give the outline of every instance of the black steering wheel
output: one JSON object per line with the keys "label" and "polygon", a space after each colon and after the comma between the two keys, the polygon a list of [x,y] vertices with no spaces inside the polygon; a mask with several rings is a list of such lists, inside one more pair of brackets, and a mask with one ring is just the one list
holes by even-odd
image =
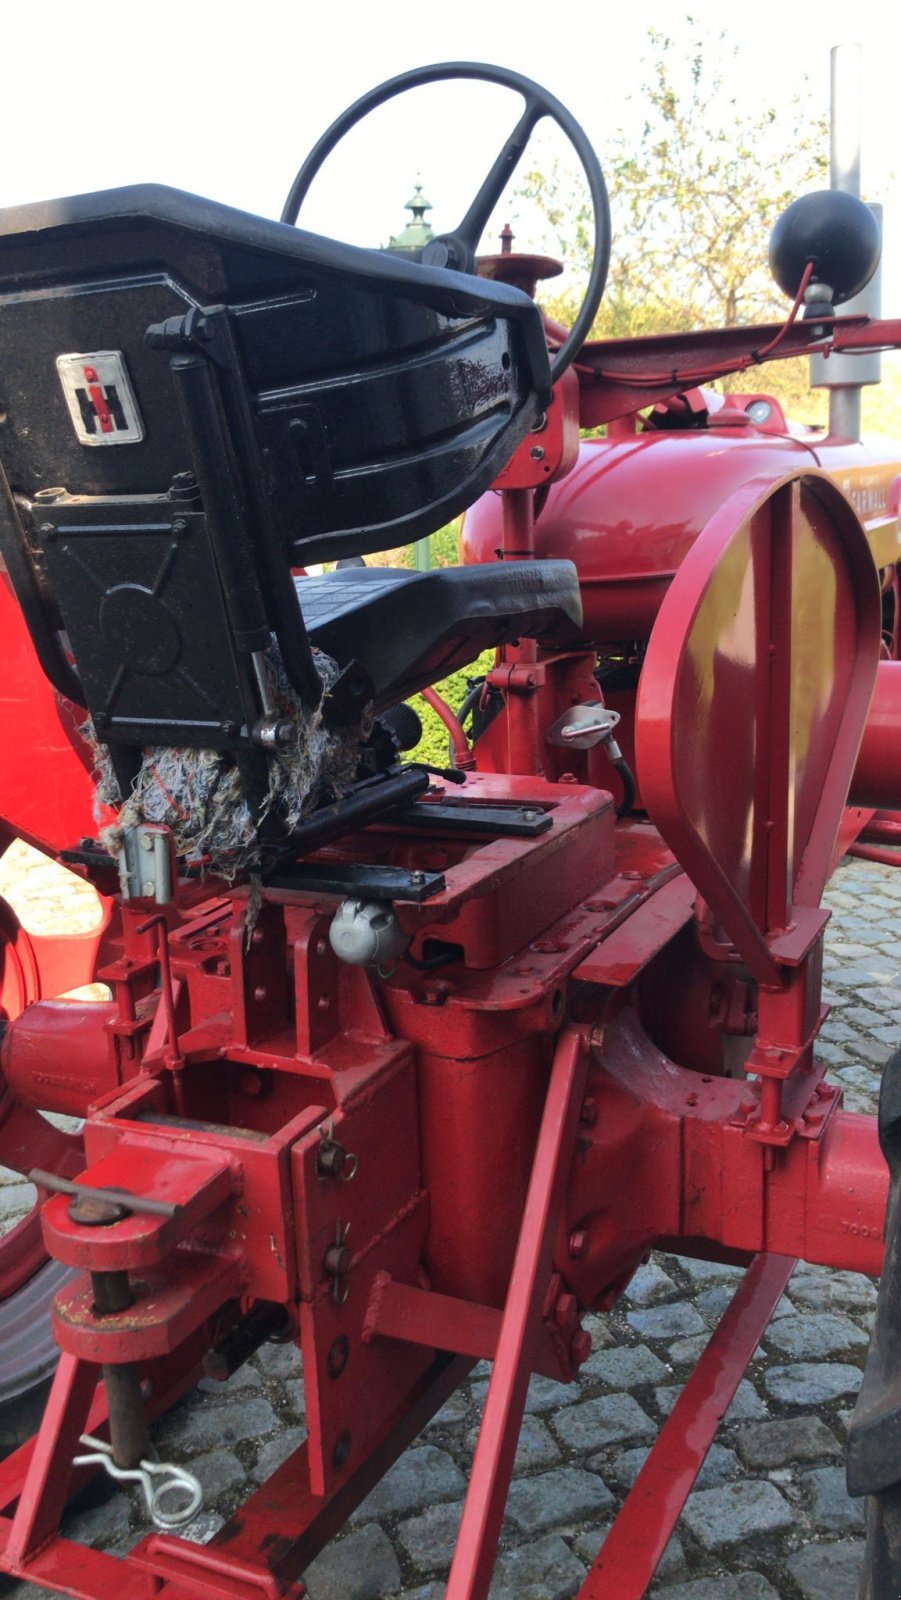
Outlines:
{"label": "black steering wheel", "polygon": [[408,90],[437,81],[460,79],[487,81],[518,91],[525,101],[524,112],[499,153],[466,214],[455,231],[434,237],[418,255],[423,264],[474,273],[477,245],[490,216],[526,148],[535,125],[546,115],[556,122],[575,149],[588,182],[594,217],[594,249],[587,290],[572,328],[551,362],[551,382],[555,382],[569,366],[590,330],[604,290],[610,255],[610,218],[607,194],[601,167],[586,134],[567,109],[555,97],[528,78],[510,70],[479,63],[453,62],[422,67],[400,74],[369,91],[344,111],[319,139],[301,167],[291,187],[280,220],[293,225],[311,185],[329,154],[349,131],[371,111]]}

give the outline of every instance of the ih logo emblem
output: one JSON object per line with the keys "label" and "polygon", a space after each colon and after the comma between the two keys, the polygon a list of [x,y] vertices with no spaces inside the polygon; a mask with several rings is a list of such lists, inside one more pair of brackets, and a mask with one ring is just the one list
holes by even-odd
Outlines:
{"label": "ih logo emblem", "polygon": [[137,443],[144,438],[143,424],[122,353],[116,350],[60,355],[56,363],[69,412],[79,441],[89,447]]}

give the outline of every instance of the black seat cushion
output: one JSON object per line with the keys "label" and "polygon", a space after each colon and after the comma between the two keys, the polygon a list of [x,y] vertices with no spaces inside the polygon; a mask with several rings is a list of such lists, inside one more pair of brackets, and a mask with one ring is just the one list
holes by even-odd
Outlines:
{"label": "black seat cushion", "polygon": [[311,641],[343,666],[355,659],[366,669],[375,687],[375,709],[384,708],[470,663],[482,650],[507,643],[521,635],[549,644],[578,639],[583,613],[576,569],[570,561],[552,560],[537,562],[511,562],[419,572],[390,568],[354,568],[295,580],[302,610]]}

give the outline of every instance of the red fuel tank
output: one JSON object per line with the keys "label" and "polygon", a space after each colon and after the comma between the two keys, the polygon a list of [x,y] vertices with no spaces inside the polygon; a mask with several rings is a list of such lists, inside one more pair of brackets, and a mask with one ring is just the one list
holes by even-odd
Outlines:
{"label": "red fuel tank", "polygon": [[[584,639],[599,643],[647,638],[672,577],[706,523],[736,488],[751,478],[770,472],[775,479],[793,470],[820,466],[831,472],[860,515],[880,566],[899,559],[897,492],[901,447],[885,444],[885,454],[864,444],[827,440],[821,430],[799,437],[759,429],[729,407],[726,420],[693,431],[658,431],[583,441],[575,468],[552,488],[535,527],[535,556],[572,559],[580,574],[585,620]],[[463,523],[462,558],[467,563],[494,560],[501,541],[501,498],[489,492],[467,514]]]}

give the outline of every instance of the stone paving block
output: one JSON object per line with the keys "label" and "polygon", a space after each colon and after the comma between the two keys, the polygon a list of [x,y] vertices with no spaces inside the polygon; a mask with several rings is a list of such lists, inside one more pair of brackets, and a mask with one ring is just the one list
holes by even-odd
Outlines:
{"label": "stone paving block", "polygon": [[644,1346],[632,1347],[625,1346],[598,1352],[586,1361],[580,1371],[582,1381],[598,1381],[613,1389],[626,1390],[650,1383],[659,1383],[667,1377],[667,1368],[651,1350]]}
{"label": "stone paving block", "polygon": [[787,1565],[804,1600],[852,1600],[856,1593],[863,1560],[864,1541],[812,1544],[788,1557]]}
{"label": "stone paving block", "polygon": [[[772,1586],[765,1576],[757,1572],[744,1572],[737,1576],[708,1577],[654,1591],[657,1600],[780,1600],[779,1593]],[[842,1600],[851,1600],[848,1595]]]}
{"label": "stone paving block", "polygon": [[876,1069],[875,1073],[876,1079],[880,1075],[888,1055],[889,1051],[883,1042],[874,1038],[859,1038],[853,1045],[847,1047],[855,1056],[870,1064],[871,1068]]}
{"label": "stone paving block", "polygon": [[445,1428],[454,1426],[468,1419],[472,1410],[473,1404],[468,1388],[461,1388],[451,1395],[442,1408],[435,1415],[425,1432],[433,1431],[438,1432]]}
{"label": "stone paving block", "polygon": [[205,1509],[201,1510],[191,1522],[184,1527],[179,1529],[180,1536],[195,1544],[207,1544],[225,1523],[225,1519],[222,1514],[212,1509]]}
{"label": "stone paving block", "polygon": [[598,1314],[587,1314],[582,1317],[582,1326],[591,1335],[593,1352],[596,1353],[603,1349],[619,1344],[620,1338],[616,1330],[611,1324],[609,1316]]}
{"label": "stone paving block", "polygon": [[252,1474],[258,1481],[262,1481],[275,1471],[300,1445],[306,1437],[305,1427],[297,1427],[281,1428],[275,1438],[264,1444],[260,1450]]}
{"label": "stone paving block", "polygon": [[302,1380],[298,1379],[285,1380],[283,1385],[288,1408],[297,1417],[301,1418],[305,1417],[305,1398]]}
{"label": "stone paving block", "polygon": [[803,1272],[797,1269],[791,1280],[791,1296],[798,1307],[808,1307],[815,1311],[836,1310],[855,1311],[876,1306],[877,1288],[868,1278],[853,1272],[811,1267]]}
{"label": "stone paving block", "polygon": [[603,1445],[629,1439],[640,1439],[654,1436],[658,1432],[655,1424],[632,1396],[624,1394],[614,1394],[587,1401],[563,1411],[551,1420],[554,1432],[565,1446],[577,1452],[596,1450]]}
{"label": "stone paving block", "polygon": [[677,1285],[658,1261],[653,1258],[638,1268],[627,1286],[625,1298],[632,1306],[645,1307],[664,1299],[670,1294],[677,1294]]}
{"label": "stone paving block", "polygon": [[687,1257],[677,1257],[679,1266],[688,1273],[694,1283],[700,1285],[730,1281],[736,1284],[744,1275],[744,1268],[728,1264],[701,1260]]}
{"label": "stone paving block", "polygon": [[695,1492],[689,1497],[683,1512],[683,1520],[692,1534],[705,1549],[712,1550],[734,1545],[756,1534],[775,1532],[795,1525],[797,1514],[773,1483],[744,1479],[713,1489]]}
{"label": "stone paving block", "polygon": [[668,1353],[671,1365],[676,1368],[689,1367],[694,1367],[705,1349],[710,1337],[710,1331],[706,1329],[704,1333],[673,1341],[669,1347]]}
{"label": "stone paving block", "polygon": [[835,1020],[839,1014],[831,1013],[821,1031],[820,1038],[829,1040],[834,1043],[841,1043],[856,1040],[859,1035],[845,1022]]}
{"label": "stone paving block", "polygon": [[[129,1492],[116,1488],[102,1503],[63,1518],[61,1534],[77,1543],[99,1548],[106,1548],[124,1538],[131,1529],[133,1503]],[[145,1522],[147,1533],[152,1530],[143,1500],[134,1502],[136,1526]],[[45,1600],[47,1591],[41,1591]]]}
{"label": "stone paving block", "polygon": [[898,1002],[898,992],[894,986],[877,985],[861,988],[856,991],[856,998],[866,1005],[878,1011],[888,1013],[887,1022],[893,1021],[897,1010]]}
{"label": "stone paving block", "polygon": [[20,1183],[4,1184],[0,1189],[0,1218],[5,1219],[16,1218],[31,1210],[35,1202],[36,1190],[32,1184]]}
{"label": "stone paving block", "polygon": [[844,1094],[844,1110],[867,1116],[875,1116],[878,1108],[878,1094],[874,1092],[873,1094],[852,1087]]}
{"label": "stone paving block", "polygon": [[781,1355],[796,1358],[821,1357],[855,1349],[865,1349],[869,1338],[846,1314],[827,1312],[815,1313],[807,1312],[802,1315],[787,1316],[769,1325],[765,1337],[766,1345]]}
{"label": "stone paving block", "polygon": [[506,1514],[508,1521],[522,1533],[543,1532],[555,1526],[594,1519],[614,1504],[614,1496],[596,1473],[569,1466],[565,1466],[535,1477],[520,1478],[512,1483],[507,1503]]}
{"label": "stone paving block", "polygon": [[258,1370],[246,1363],[224,1382],[219,1382],[205,1376],[198,1385],[199,1392],[210,1396],[214,1400],[218,1399],[228,1401],[242,1390],[262,1388],[262,1378]]}
{"label": "stone paving block", "polygon": [[169,1449],[192,1453],[238,1442],[259,1440],[278,1428],[278,1419],[268,1401],[255,1395],[251,1398],[236,1398],[230,1405],[219,1407],[205,1403],[179,1406],[165,1415],[153,1430],[154,1441],[163,1454]]}
{"label": "stone paving block", "polygon": [[862,1376],[860,1369],[845,1363],[825,1362],[808,1362],[772,1368],[765,1374],[764,1381],[767,1391],[776,1399],[786,1404],[801,1405],[817,1405],[847,1395],[855,1395],[859,1389]]}
{"label": "stone paving block", "polygon": [[584,1577],[584,1566],[559,1535],[554,1534],[503,1553],[498,1561],[489,1593],[490,1600],[567,1600],[576,1593]]}
{"label": "stone paving block", "polygon": [[525,1408],[526,1412],[543,1412],[557,1408],[571,1406],[579,1402],[581,1396],[580,1383],[561,1384],[552,1379],[540,1376],[533,1376],[528,1389]]}
{"label": "stone paving block", "polygon": [[238,1457],[229,1449],[218,1449],[193,1458],[191,1462],[191,1470],[198,1478],[204,1490],[205,1505],[209,1505],[212,1500],[244,1483],[247,1475]]}
{"label": "stone paving block", "polygon": [[856,1028],[869,1032],[873,1031],[880,1026],[886,1026],[886,1018],[883,1012],[861,1005],[855,1005],[844,1008],[843,1013],[849,1023],[853,1023]]}
{"label": "stone paving block", "polygon": [[453,1555],[462,1509],[462,1502],[443,1504],[431,1507],[423,1513],[400,1523],[397,1529],[397,1539],[412,1565],[420,1572],[447,1572]]}
{"label": "stone paving block", "polygon": [[342,1539],[329,1545],[306,1570],[303,1577],[310,1600],[382,1600],[383,1596],[394,1594],[401,1588],[401,1574],[396,1555],[386,1534],[377,1526],[373,1524],[352,1531]]}
{"label": "stone paving block", "polygon": [[833,955],[838,957],[840,961],[853,960],[867,956],[869,952],[869,946],[846,938],[841,939],[831,939],[830,944],[830,950]]}
{"label": "stone paving block", "polygon": [[670,1340],[704,1331],[705,1325],[700,1315],[691,1304],[684,1300],[627,1313],[627,1322],[642,1338],[654,1340]]}
{"label": "stone paving block", "polygon": [[844,1467],[827,1467],[803,1474],[800,1482],[815,1526],[825,1531],[838,1533],[863,1531],[865,1522],[865,1502],[860,1499],[853,1499],[848,1495]]}
{"label": "stone paving block", "polygon": [[826,1063],[830,1067],[841,1070],[849,1061],[849,1050],[847,1045],[843,1043],[834,1043],[822,1038],[817,1041],[816,1050],[816,1055],[818,1059]]}
{"label": "stone paving block", "polygon": [[819,1417],[804,1416],[786,1419],[776,1419],[743,1427],[735,1436],[736,1449],[747,1467],[755,1470],[770,1469],[842,1454],[842,1448],[831,1431]]}
{"label": "stone paving block", "polygon": [[254,1363],[266,1378],[277,1381],[298,1377],[301,1370],[300,1355],[296,1346],[291,1342],[282,1344],[265,1343],[255,1354]]}
{"label": "stone paving block", "polygon": [[431,1445],[422,1445],[407,1450],[374,1488],[354,1514],[353,1521],[371,1522],[387,1516],[401,1515],[420,1510],[437,1502],[460,1498],[465,1492],[466,1480],[450,1454]]}

